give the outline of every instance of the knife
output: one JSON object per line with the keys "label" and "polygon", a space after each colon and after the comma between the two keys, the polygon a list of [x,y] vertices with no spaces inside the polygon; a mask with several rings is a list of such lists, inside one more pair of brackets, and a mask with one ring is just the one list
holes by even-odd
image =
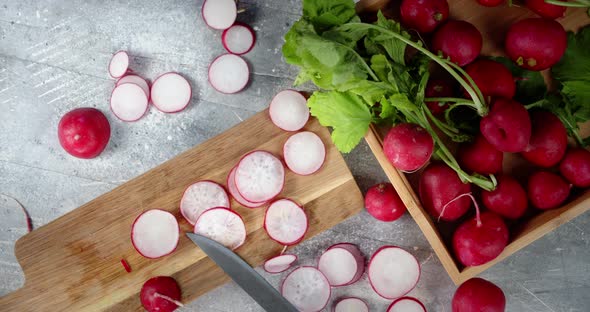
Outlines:
{"label": "knife", "polygon": [[232,251],[221,244],[204,236],[192,233],[185,234],[199,247],[241,287],[251,297],[263,308],[267,311],[272,312],[297,312],[299,311],[270,284],[247,263],[240,257]]}

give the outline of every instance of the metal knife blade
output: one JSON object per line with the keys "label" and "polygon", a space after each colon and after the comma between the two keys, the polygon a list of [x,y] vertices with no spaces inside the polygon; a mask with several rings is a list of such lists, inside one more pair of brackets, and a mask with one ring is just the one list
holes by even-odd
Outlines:
{"label": "metal knife blade", "polygon": [[245,291],[263,308],[267,311],[274,312],[296,312],[299,311],[271,285],[247,263],[240,257],[232,251],[219,243],[204,236],[192,233],[185,234],[198,246],[220,267]]}

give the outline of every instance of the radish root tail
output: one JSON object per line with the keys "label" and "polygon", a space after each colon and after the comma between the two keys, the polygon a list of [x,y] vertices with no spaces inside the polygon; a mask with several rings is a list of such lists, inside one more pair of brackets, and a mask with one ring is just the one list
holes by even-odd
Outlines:
{"label": "radish root tail", "polygon": [[184,305],[180,302],[171,298],[171,297],[164,295],[163,295],[159,293],[155,293],[155,297],[163,299],[175,304],[176,305],[180,307],[184,307]]}
{"label": "radish root tail", "polygon": [[466,196],[470,198],[472,201],[476,209],[476,218],[477,226],[480,227],[481,225],[480,213],[480,209],[478,204],[476,200],[472,194],[472,192],[468,192],[459,195],[444,205],[442,210],[438,217],[437,221],[440,222],[441,217],[444,216],[444,213],[446,209],[450,204],[459,199]]}
{"label": "radish root tail", "polygon": [[283,255],[287,249],[288,247],[289,246],[285,245],[280,254],[281,255]]}

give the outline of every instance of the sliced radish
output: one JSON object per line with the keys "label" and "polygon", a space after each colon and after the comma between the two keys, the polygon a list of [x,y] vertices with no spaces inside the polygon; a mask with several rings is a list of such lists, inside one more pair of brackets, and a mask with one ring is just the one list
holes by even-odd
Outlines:
{"label": "sliced radish", "polygon": [[368,268],[368,273],[369,281],[376,293],[385,298],[390,299],[398,298],[406,294],[416,286],[420,276],[420,266],[416,258],[408,252],[398,247],[392,246],[384,246],[377,250],[370,260]]}
{"label": "sliced radish", "polygon": [[127,73],[129,66],[129,56],[126,51],[117,51],[112,57],[109,64],[109,74],[114,78],[118,78],[123,76]]}
{"label": "sliced radish", "polygon": [[255,33],[252,28],[248,25],[241,23],[236,23],[224,31],[222,35],[222,43],[225,49],[229,52],[233,54],[240,55],[248,53],[254,46],[256,38]]}
{"label": "sliced radish", "polygon": [[283,90],[275,95],[269,106],[269,114],[272,121],[276,126],[286,131],[297,131],[304,127],[309,118],[310,112],[307,104],[307,100],[300,92],[293,90]]}
{"label": "sliced radish", "polygon": [[237,8],[235,0],[205,0],[202,7],[202,16],[205,22],[208,26],[212,28],[221,30],[226,29],[233,25],[236,19],[237,15]]}
{"label": "sliced radish", "polygon": [[173,113],[181,111],[186,108],[189,103],[192,96],[192,90],[190,84],[184,77],[177,73],[169,72],[158,77],[153,83],[151,89],[151,99],[153,104],[161,111],[167,113]]}
{"label": "sliced radish", "polygon": [[236,167],[234,167],[230,172],[228,175],[227,180],[227,185],[230,195],[240,204],[248,208],[257,208],[262,206],[266,204],[267,202],[266,201],[262,202],[251,202],[245,199],[239,192],[235,184],[235,177]]}
{"label": "sliced radish", "polygon": [[175,217],[170,212],[158,209],[153,209],[144,212],[137,217],[132,225],[131,236],[132,243],[135,249],[144,257],[153,259],[165,256],[173,252],[177,246],[179,238],[179,225]]}
{"label": "sliced radish", "polygon": [[297,308],[300,312],[314,312],[322,310],[328,303],[331,293],[331,289],[328,281],[326,278],[320,271],[312,267],[304,266],[298,268],[293,271],[286,277],[281,286],[281,292],[283,296]]}
{"label": "sliced radish", "polygon": [[213,88],[222,93],[230,94],[239,92],[246,86],[249,80],[249,68],[247,63],[239,56],[232,54],[223,54],[215,59],[210,65],[208,72],[209,81]]}
{"label": "sliced radish", "polygon": [[411,297],[403,297],[394,301],[388,308],[387,312],[428,312],[424,306],[418,299]]}
{"label": "sliced radish", "polygon": [[263,269],[267,272],[273,274],[280,273],[290,268],[297,259],[296,255],[285,254],[283,255],[276,256],[265,261],[263,265]]}
{"label": "sliced radish", "polygon": [[274,155],[266,151],[259,150],[251,152],[243,157],[237,165],[235,175],[235,183],[238,191],[245,199],[251,202],[256,203],[267,201],[275,197],[282,191],[285,181],[285,174],[282,162]]}
{"label": "sliced radish", "polygon": [[368,312],[369,308],[365,301],[355,297],[346,297],[338,300],[334,305],[333,312]]}
{"label": "sliced radish", "polygon": [[148,84],[146,80],[143,78],[139,76],[135,75],[126,75],[118,80],[115,85],[118,86],[125,83],[132,83],[137,85],[141,87],[145,93],[148,98],[150,97],[150,89]]}
{"label": "sliced radish", "polygon": [[201,214],[194,226],[194,233],[202,235],[214,240],[231,249],[235,249],[242,245],[246,238],[246,230],[245,225],[240,215],[227,208],[219,207],[217,208],[210,209]]}
{"label": "sliced radish", "polygon": [[115,116],[121,120],[130,122],[139,120],[146,112],[148,108],[148,98],[142,88],[136,84],[132,83],[124,83],[115,87],[111,95],[110,104],[111,109]]}
{"label": "sliced radish", "polygon": [[206,180],[197,182],[191,185],[186,189],[180,202],[180,209],[181,213],[190,224],[194,225],[199,216],[206,210],[217,207],[223,207],[230,208],[229,198],[224,188],[216,182]]}
{"label": "sliced radish", "polygon": [[309,175],[314,173],[320,169],[325,160],[326,150],[321,138],[314,133],[306,131],[292,135],[285,143],[283,149],[284,158],[287,166],[295,173],[301,175]]}
{"label": "sliced radish", "polygon": [[283,245],[294,245],[302,240],[308,228],[308,219],[302,207],[301,207],[291,200],[287,199],[282,199],[271,203],[266,212],[264,222],[264,227],[270,238],[278,242]]}
{"label": "sliced radish", "polygon": [[349,285],[354,283],[360,279],[365,270],[365,259],[357,246],[349,243],[344,243],[329,247],[320,257],[318,263],[318,268],[327,278],[331,286],[336,287]]}

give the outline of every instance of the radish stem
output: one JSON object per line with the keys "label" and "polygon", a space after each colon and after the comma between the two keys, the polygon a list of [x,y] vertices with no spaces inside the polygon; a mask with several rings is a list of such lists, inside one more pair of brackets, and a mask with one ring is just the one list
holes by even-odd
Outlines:
{"label": "radish stem", "polygon": [[184,307],[184,305],[180,302],[168,296],[164,295],[161,294],[156,292],[154,295],[155,297],[163,299],[175,304],[176,305],[180,307]]}
{"label": "radish stem", "polygon": [[280,255],[283,255],[286,250],[287,250],[288,246],[286,244],[280,253]]}
{"label": "radish stem", "polygon": [[546,3],[558,6],[569,7],[590,7],[590,1],[580,0],[574,0],[570,2],[561,1],[555,0],[545,0],[545,4]]}

